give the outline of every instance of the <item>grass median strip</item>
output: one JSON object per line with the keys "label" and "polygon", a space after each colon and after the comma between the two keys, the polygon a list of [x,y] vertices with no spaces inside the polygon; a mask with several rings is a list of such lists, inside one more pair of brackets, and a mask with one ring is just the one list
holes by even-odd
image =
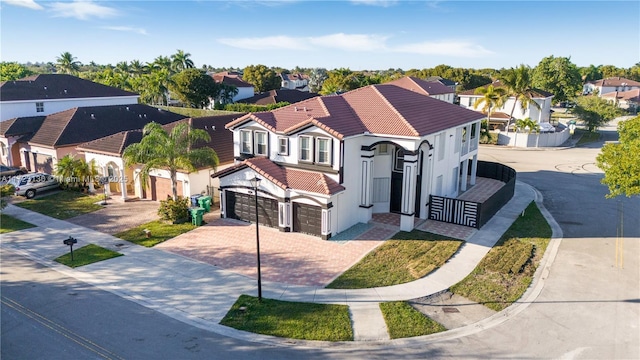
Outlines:
{"label": "grass median strip", "polygon": [[102,209],[102,205],[94,204],[102,200],[102,196],[96,195],[88,195],[73,191],[61,191],[54,194],[35,199],[28,200],[14,204],[17,206],[55,218],[63,220]]}
{"label": "grass median strip", "polygon": [[[157,244],[192,230],[198,227],[190,223],[172,224],[158,220],[156,221],[152,221],[114,235],[117,237],[145,247],[151,247]],[[149,235],[147,237],[147,231]]]}
{"label": "grass median strip", "polygon": [[450,289],[454,293],[482,304],[495,311],[500,311],[507,307],[520,298],[531,284],[535,272],[549,243],[552,232],[550,227],[534,202],[532,202],[524,212],[524,216],[520,216],[504,234],[498,242],[468,276]]}
{"label": "grass median strip", "polygon": [[0,234],[2,234],[20,230],[31,228],[35,227],[35,225],[21,220],[5,214],[0,214]]}
{"label": "grass median strip", "polygon": [[55,261],[73,268],[82,266],[116,257],[122,256],[123,254],[103,248],[94,244],[90,244],[83,247],[73,250],[73,262],[71,259],[71,254],[68,253],[55,259]]}
{"label": "grass median strip", "polygon": [[425,276],[441,266],[456,253],[463,242],[444,236],[417,230],[409,232],[399,232],[391,239],[367,255],[359,262],[334,280],[327,288],[344,289],[366,288],[395,285],[412,281]]}
{"label": "grass median strip", "polygon": [[261,304],[256,297],[241,295],[223,319],[220,324],[240,330],[256,333],[294,339],[330,341],[353,341],[353,334],[347,306],[326,304],[289,302],[263,298]]}
{"label": "grass median strip", "polygon": [[431,319],[415,309],[405,301],[396,301],[394,302],[386,302],[379,305],[386,323],[388,332],[391,339],[394,339],[427,335],[439,332],[446,331],[446,327]]}

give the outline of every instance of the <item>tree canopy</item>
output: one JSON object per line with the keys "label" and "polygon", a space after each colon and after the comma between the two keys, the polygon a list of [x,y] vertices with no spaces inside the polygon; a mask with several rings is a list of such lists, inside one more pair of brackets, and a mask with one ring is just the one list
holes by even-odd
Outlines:
{"label": "tree canopy", "polygon": [[56,64],[56,70],[63,73],[70,74],[76,74],[79,70],[80,64],[72,54],[68,52],[63,52],[60,56],[56,58],[57,63]]}
{"label": "tree canopy", "polygon": [[281,79],[274,70],[264,65],[251,65],[244,68],[242,79],[247,82],[253,84],[256,92],[260,93],[281,88]]}
{"label": "tree canopy", "polygon": [[618,123],[619,143],[608,143],[603,146],[600,153],[596,159],[597,166],[603,170],[605,174],[601,182],[608,186],[609,192],[605,197],[612,198],[622,195],[629,197],[640,194],[640,116]]}
{"label": "tree canopy", "polygon": [[552,56],[543,58],[533,71],[532,83],[534,87],[554,94],[553,101],[558,102],[570,100],[576,97],[582,89],[582,78],[577,66],[570,61],[570,58],[564,57],[556,57]]}
{"label": "tree canopy", "polygon": [[33,74],[33,72],[26,68],[26,67],[15,62],[0,62],[0,81],[10,81],[20,79],[29,76]]}
{"label": "tree canopy", "polygon": [[191,68],[182,71],[171,78],[172,82],[169,84],[169,88],[177,97],[181,101],[188,107],[197,108],[203,108],[209,104],[211,100],[219,97],[219,89],[218,84],[214,81],[212,77],[197,69]]}
{"label": "tree canopy", "polygon": [[613,103],[596,96],[583,96],[576,99],[576,106],[572,109],[572,113],[577,117],[584,121],[589,131],[595,131],[600,127],[611,120],[623,114],[622,110]]}
{"label": "tree canopy", "polygon": [[510,119],[512,119],[516,104],[519,100],[522,111],[524,112],[529,107],[530,103],[540,110],[540,105],[533,100],[531,74],[531,68],[522,64],[519,67],[506,70],[500,73],[499,78],[504,85],[505,85],[510,96],[513,96],[516,100],[513,104],[510,115]]}
{"label": "tree canopy", "polygon": [[494,87],[493,85],[489,85],[486,87],[481,87],[475,90],[475,94],[483,96],[475,102],[474,107],[476,110],[482,103],[482,111],[487,113],[487,119],[491,118],[492,109],[502,107],[507,99],[508,95],[505,89],[501,87]]}

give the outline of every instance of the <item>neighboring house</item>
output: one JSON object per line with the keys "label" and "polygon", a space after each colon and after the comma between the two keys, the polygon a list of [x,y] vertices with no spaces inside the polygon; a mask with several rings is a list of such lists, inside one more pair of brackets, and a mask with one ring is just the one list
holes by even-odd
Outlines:
{"label": "neighboring house", "polygon": [[389,82],[389,84],[393,84],[415,92],[453,104],[455,99],[455,90],[453,90],[449,87],[444,85],[440,82],[431,82],[414,77],[405,77]]}
{"label": "neighboring house", "polygon": [[[550,120],[551,109],[553,94],[539,89],[531,89],[530,94],[531,98],[540,106],[539,110],[535,105],[531,104],[523,110],[520,101],[512,96],[508,98],[503,106],[491,109],[491,117],[489,123],[494,126],[504,127],[507,123],[515,102],[515,109],[513,112],[513,119],[521,119],[530,118],[537,123],[548,123]],[[469,109],[474,109],[479,110],[484,107],[484,103],[479,104],[477,109],[473,107],[477,101],[483,96],[475,93],[477,88],[462,92],[458,95],[460,100],[460,106]],[[498,79],[491,84],[483,86],[485,88],[492,84],[495,87],[504,87]],[[502,119],[505,115],[493,113],[501,113],[506,114],[506,119]]]}
{"label": "neighboring house", "polygon": [[310,90],[308,85],[309,83],[309,76],[305,74],[296,73],[298,74],[292,74],[280,73],[279,75],[281,79],[281,88],[286,89],[297,90],[305,92],[309,92]]}
{"label": "neighboring house", "polygon": [[605,99],[616,104],[619,108],[627,110],[633,113],[637,112],[640,102],[640,89],[636,88],[636,89],[629,90],[621,92],[611,92],[601,95],[601,98]]}
{"label": "neighboring house", "polygon": [[22,166],[20,150],[20,142],[28,142],[33,135],[36,129],[40,127],[46,116],[36,116],[34,117],[23,117],[11,119],[0,122],[0,137],[1,163],[10,166]]}
{"label": "neighboring house", "polygon": [[40,74],[13,81],[5,81],[0,84],[0,121],[21,117],[44,116],[76,107],[137,104],[139,95],[113,87],[107,86],[66,74]]}
{"label": "neighboring house", "polygon": [[640,89],[640,82],[620,77],[612,77],[588,82],[583,86],[583,94],[585,95],[592,94],[597,92],[599,97],[612,92],[623,92],[636,89]]}
{"label": "neighboring house", "polygon": [[252,97],[238,101],[240,103],[263,105],[275,104],[281,102],[295,103],[301,101],[318,96],[320,94],[300,91],[299,90],[283,89],[279,89],[257,94]]}
{"label": "neighboring house", "polygon": [[326,239],[359,223],[368,223],[374,213],[400,213],[400,228],[406,231],[413,229],[416,218],[428,218],[429,195],[455,196],[475,182],[481,114],[425,95],[419,90],[408,90],[397,84],[369,85],[340,95],[316,97],[268,112],[250,113],[228,124],[227,128],[233,131],[236,165],[212,175],[220,180],[221,216],[249,221],[255,220],[253,190],[249,180],[257,176],[261,180],[258,191],[259,222],[286,231],[307,233]]}
{"label": "neighboring house", "polygon": [[454,81],[440,77],[441,76],[433,76],[426,78],[425,81],[432,82],[438,82],[448,87],[455,93],[456,92],[458,83]]}
{"label": "neighboring house", "polygon": [[[150,173],[149,182],[143,189],[139,176],[139,166],[127,167],[122,157],[125,148],[131,144],[141,142],[143,132],[139,129],[122,132],[78,145],[77,150],[84,153],[86,161],[94,160],[105,175],[116,177],[118,181],[112,181],[107,189],[110,194],[118,193],[122,199],[139,198],[154,200],[163,200],[172,195],[170,175],[167,170],[155,169]],[[219,159],[218,171],[234,165],[233,140],[233,134],[225,129],[225,124],[245,114],[227,115],[184,119],[164,125],[165,130],[170,131],[177,123],[188,122],[192,128],[205,130],[212,138],[208,143],[198,144],[194,147],[209,146],[215,150]],[[216,189],[219,185],[217,179],[212,179],[213,168],[202,168],[193,173],[177,172],[177,191],[179,196],[187,196],[206,192],[208,187]]]}
{"label": "neighboring house", "polygon": [[[35,118],[22,118],[12,119],[2,122],[2,130],[7,123],[7,129],[0,138],[2,142],[14,140],[20,150],[12,149],[11,154],[20,156],[11,158],[15,166],[22,166],[31,171],[52,173],[58,160],[68,154],[77,154],[76,145],[127,130],[141,129],[146,124],[153,121],[163,124],[181,120],[184,116],[145,105],[139,104],[123,105],[78,107],[46,116],[42,120]],[[18,133],[22,134],[20,138],[16,139]],[[18,123],[20,130],[16,129]]]}
{"label": "neighboring house", "polygon": [[253,85],[243,80],[242,79],[240,74],[235,72],[222,72],[220,73],[211,74],[212,78],[218,83],[236,87],[238,89],[238,93],[233,97],[232,101],[234,102],[254,96],[255,93]]}

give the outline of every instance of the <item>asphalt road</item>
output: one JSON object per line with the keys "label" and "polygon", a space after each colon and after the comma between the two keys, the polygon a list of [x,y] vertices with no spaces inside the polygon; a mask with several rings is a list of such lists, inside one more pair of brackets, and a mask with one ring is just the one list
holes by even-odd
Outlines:
{"label": "asphalt road", "polygon": [[[1,359],[159,359],[299,359],[303,358],[324,359],[452,358],[459,359],[496,358],[537,359],[640,359],[640,199],[605,199],[606,189],[600,182],[602,174],[593,164],[601,143],[587,147],[563,150],[515,150],[485,147],[481,149],[481,159],[505,163],[518,171],[518,179],[534,186],[543,193],[545,205],[563,229],[564,237],[542,292],[525,310],[499,324],[466,336],[442,340],[407,339],[386,345],[356,344],[301,347],[295,346],[277,347],[231,339],[193,327],[43,267],[19,256],[2,251],[2,320]],[[615,138],[614,128],[610,127],[605,139]],[[616,258],[616,247],[625,256]],[[624,235],[624,243],[617,238]]]}

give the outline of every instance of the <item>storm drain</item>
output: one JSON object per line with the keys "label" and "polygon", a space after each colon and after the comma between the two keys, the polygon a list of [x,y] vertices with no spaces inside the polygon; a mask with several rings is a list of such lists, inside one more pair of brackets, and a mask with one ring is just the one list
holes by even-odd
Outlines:
{"label": "storm drain", "polygon": [[457,308],[449,307],[444,307],[443,310],[444,313],[458,313],[460,312]]}

